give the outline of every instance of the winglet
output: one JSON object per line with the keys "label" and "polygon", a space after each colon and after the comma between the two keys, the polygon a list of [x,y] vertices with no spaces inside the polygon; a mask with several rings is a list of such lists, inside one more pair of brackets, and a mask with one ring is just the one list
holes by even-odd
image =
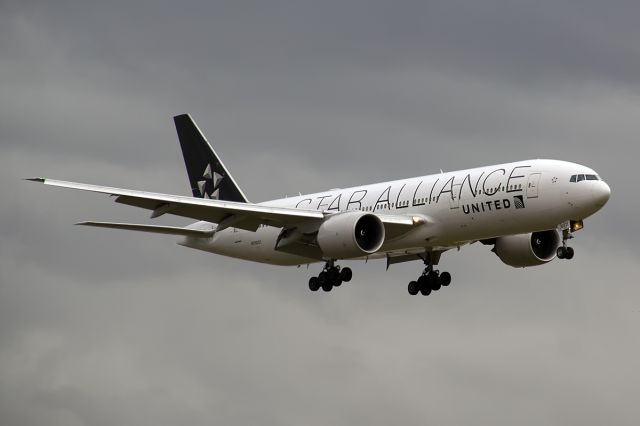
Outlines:
{"label": "winglet", "polygon": [[39,177],[36,177],[32,178],[25,178],[24,180],[37,182],[44,183],[46,179],[44,178]]}

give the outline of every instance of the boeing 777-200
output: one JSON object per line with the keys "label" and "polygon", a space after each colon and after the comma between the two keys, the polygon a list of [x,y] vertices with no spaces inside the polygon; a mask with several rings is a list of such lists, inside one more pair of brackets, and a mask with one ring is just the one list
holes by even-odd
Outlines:
{"label": "boeing 777-200", "polygon": [[502,262],[513,267],[526,267],[544,264],[556,258],[571,259],[575,251],[566,244],[574,232],[583,228],[583,220],[600,210],[610,198],[610,188],[593,169],[571,162],[536,159],[347,188],[257,203],[250,202],[189,115],[174,116],[177,132],[188,174],[192,197],[147,192],[40,178],[29,179],[44,184],[113,195],[116,202],[151,210],[151,218],[171,214],[198,220],[189,226],[177,227],[107,222],[83,222],[79,225],[176,235],[182,237],[179,245],[241,259],[279,265],[301,265],[320,262],[325,264],[318,276],[310,277],[308,285],[312,291],[331,289],[351,280],[351,268],[338,266],[337,261],[345,259],[386,259],[387,265],[416,260],[424,262],[425,267],[419,278],[408,285],[408,293],[425,295],[451,283],[451,274],[436,270],[442,252],[476,242],[493,246],[493,250]]}

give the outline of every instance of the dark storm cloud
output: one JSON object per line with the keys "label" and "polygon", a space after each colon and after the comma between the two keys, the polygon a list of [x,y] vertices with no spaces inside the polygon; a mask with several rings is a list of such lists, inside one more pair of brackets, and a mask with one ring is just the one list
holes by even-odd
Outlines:
{"label": "dark storm cloud", "polygon": [[[500,1],[394,2],[8,2],[0,5],[0,275],[0,416],[3,424],[91,425],[114,424],[390,424],[470,424],[635,423],[639,379],[637,370],[639,305],[635,178],[638,133],[640,57],[637,2],[504,2]],[[328,295],[308,293],[306,280],[320,265],[297,269],[249,264],[179,248],[171,238],[73,227],[73,223],[87,218],[148,223],[148,212],[115,204],[106,197],[42,187],[18,179],[36,175],[187,195],[187,181],[170,116],[190,111],[253,201],[297,193],[525,158],[552,157],[592,165],[613,187],[613,199],[575,238],[576,259],[520,271],[506,267],[485,247],[472,246],[443,257],[442,268],[453,272],[454,285],[430,298],[408,298],[404,285],[421,270],[418,264],[396,265],[383,275],[383,262],[353,263],[355,282]],[[181,218],[162,218],[161,223],[185,224]]]}

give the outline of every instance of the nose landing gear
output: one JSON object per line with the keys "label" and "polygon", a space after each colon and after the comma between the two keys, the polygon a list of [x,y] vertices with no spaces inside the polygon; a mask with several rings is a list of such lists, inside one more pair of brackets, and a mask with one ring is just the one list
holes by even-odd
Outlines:
{"label": "nose landing gear", "polygon": [[335,287],[339,287],[344,282],[349,282],[352,277],[352,271],[349,267],[341,268],[339,266],[335,265],[333,260],[327,262],[322,272],[316,277],[311,277],[309,280],[309,289],[314,292],[322,288],[324,292],[329,292]]}
{"label": "nose landing gear", "polygon": [[562,232],[562,246],[558,247],[556,254],[559,259],[564,259],[569,260],[574,257],[574,249],[567,246],[567,241],[573,238],[573,236],[570,229],[564,229]]}

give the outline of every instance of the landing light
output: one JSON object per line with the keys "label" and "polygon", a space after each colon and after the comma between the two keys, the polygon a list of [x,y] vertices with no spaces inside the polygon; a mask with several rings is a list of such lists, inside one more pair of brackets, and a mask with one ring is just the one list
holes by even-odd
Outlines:
{"label": "landing light", "polygon": [[426,220],[423,218],[419,216],[413,216],[412,219],[414,225],[417,225],[426,223]]}
{"label": "landing light", "polygon": [[575,232],[580,230],[583,229],[584,225],[582,220],[575,221],[571,220],[573,221],[570,221],[570,226],[571,232]]}

